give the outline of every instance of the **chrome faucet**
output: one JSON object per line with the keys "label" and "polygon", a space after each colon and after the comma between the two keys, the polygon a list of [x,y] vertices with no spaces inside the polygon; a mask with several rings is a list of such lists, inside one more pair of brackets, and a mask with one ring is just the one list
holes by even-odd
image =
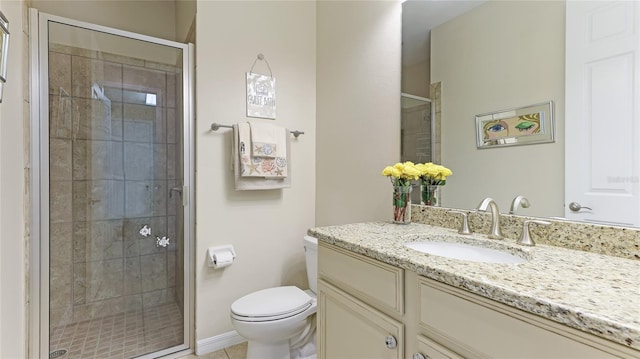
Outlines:
{"label": "chrome faucet", "polygon": [[487,197],[478,205],[477,210],[482,211],[486,211],[490,208],[492,218],[491,227],[488,237],[494,239],[499,239],[503,238],[500,230],[499,217],[500,215],[498,207],[495,201],[491,198]]}
{"label": "chrome faucet", "polygon": [[529,208],[530,204],[527,198],[521,195],[519,195],[513,199],[509,213],[510,214],[516,214],[516,212],[520,206],[523,208]]}

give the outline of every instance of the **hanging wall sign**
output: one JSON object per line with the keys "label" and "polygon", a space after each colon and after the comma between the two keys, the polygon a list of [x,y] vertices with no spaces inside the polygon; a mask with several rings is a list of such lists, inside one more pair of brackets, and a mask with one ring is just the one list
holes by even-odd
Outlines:
{"label": "hanging wall sign", "polygon": [[268,76],[252,73],[246,73],[247,93],[247,117],[253,117],[275,119],[276,111],[275,78]]}
{"label": "hanging wall sign", "polygon": [[[275,81],[268,63],[262,54],[259,54],[252,67],[250,72],[246,73],[247,99],[247,117],[253,117],[271,119],[275,119],[276,115],[276,104]],[[270,72],[270,76],[253,73],[253,68],[258,60],[264,60],[268,67]]]}

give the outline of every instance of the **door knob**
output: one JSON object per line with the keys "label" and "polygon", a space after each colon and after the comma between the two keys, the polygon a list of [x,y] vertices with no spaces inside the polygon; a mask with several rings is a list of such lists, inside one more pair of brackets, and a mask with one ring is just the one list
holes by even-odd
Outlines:
{"label": "door knob", "polygon": [[397,346],[397,341],[395,337],[391,335],[390,335],[385,338],[385,343],[387,348],[390,349],[395,349]]}
{"label": "door knob", "polygon": [[592,210],[592,208],[588,207],[581,206],[579,203],[575,202],[571,202],[569,205],[569,209],[574,212],[578,212],[582,209],[585,209]]}
{"label": "door knob", "polygon": [[428,356],[426,356],[421,353],[415,353],[414,355],[413,353],[412,359],[430,359],[430,357]]}

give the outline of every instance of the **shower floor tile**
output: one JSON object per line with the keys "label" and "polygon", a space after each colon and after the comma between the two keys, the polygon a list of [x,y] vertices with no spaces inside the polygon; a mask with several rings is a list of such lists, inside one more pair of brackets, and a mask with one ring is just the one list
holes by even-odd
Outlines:
{"label": "shower floor tile", "polygon": [[183,343],[183,315],[177,303],[171,303],[146,309],[142,312],[135,312],[123,313],[66,325],[54,328],[50,334],[50,352],[66,349],[67,353],[56,358],[65,359],[83,359],[87,358],[104,359],[120,359],[131,358],[169,348]]}

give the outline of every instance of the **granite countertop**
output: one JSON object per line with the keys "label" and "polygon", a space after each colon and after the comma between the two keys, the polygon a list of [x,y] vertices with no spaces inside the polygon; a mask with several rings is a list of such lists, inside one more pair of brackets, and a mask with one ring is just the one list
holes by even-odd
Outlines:
{"label": "granite countertop", "polygon": [[[372,222],[312,228],[307,233],[322,241],[419,274],[426,277],[511,306],[624,345],[640,351],[640,261],[552,246],[540,245],[525,247],[518,245],[512,239],[492,240],[480,234],[461,236],[454,230],[422,224],[399,225],[385,222]],[[436,240],[446,237],[447,241],[475,243],[486,247],[502,249],[528,259],[524,264],[500,264],[463,261],[421,253],[403,246],[405,242],[421,240]]]}

